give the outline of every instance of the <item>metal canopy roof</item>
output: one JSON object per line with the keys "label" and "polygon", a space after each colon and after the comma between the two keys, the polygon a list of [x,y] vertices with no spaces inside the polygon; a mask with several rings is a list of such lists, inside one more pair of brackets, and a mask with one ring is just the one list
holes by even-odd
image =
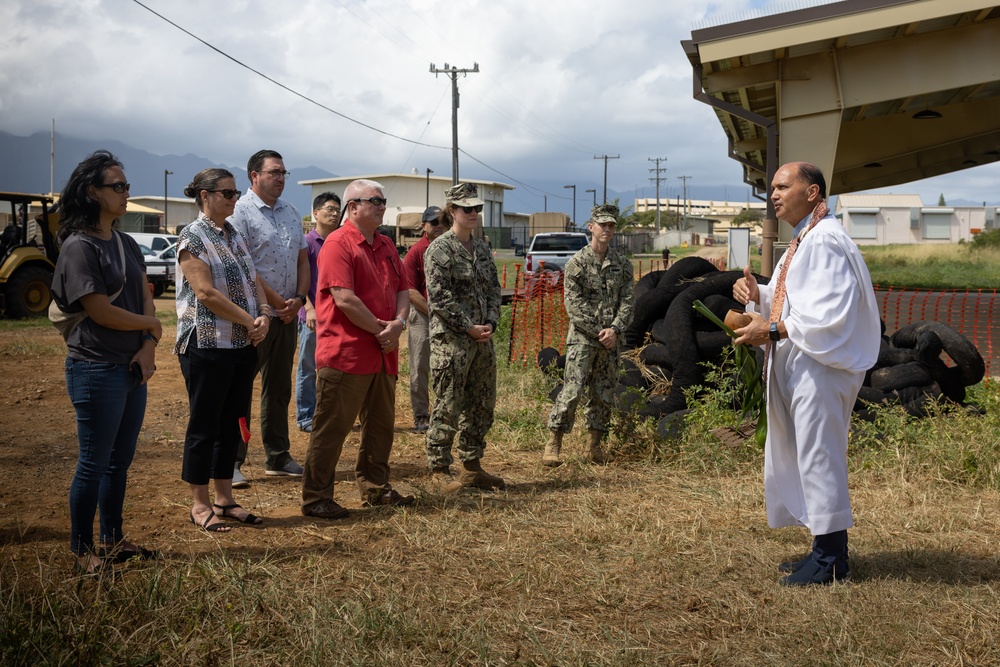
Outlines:
{"label": "metal canopy roof", "polygon": [[[682,43],[694,70],[694,96],[713,106],[730,143],[730,156],[743,164],[745,181],[764,194],[776,165],[801,159],[818,165],[826,175],[831,195],[906,183],[1000,160],[1000,7],[984,0],[848,0],[695,31]],[[913,118],[921,111],[932,119]]]}

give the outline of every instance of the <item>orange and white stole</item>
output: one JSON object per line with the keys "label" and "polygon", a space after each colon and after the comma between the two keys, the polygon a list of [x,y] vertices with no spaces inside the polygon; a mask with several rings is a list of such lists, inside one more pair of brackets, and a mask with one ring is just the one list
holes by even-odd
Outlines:
{"label": "orange and white stole", "polygon": [[[787,272],[801,239],[823,218],[827,215],[829,210],[825,200],[821,200],[813,211],[809,223],[790,243],[779,274],[771,304],[769,322],[773,323],[780,321],[786,294],[785,280]],[[764,362],[762,372],[765,384],[767,380],[769,359],[774,343],[770,341],[765,345],[764,356]]]}

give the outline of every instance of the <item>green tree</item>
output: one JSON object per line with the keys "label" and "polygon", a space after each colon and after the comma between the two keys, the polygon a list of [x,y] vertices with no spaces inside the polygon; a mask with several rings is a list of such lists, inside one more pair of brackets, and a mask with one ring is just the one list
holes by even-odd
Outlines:
{"label": "green tree", "polygon": [[744,208],[732,221],[731,225],[737,227],[761,227],[764,216],[764,212],[758,209]]}
{"label": "green tree", "polygon": [[938,204],[936,205],[941,206],[946,206],[946,202],[943,193],[939,194]]}

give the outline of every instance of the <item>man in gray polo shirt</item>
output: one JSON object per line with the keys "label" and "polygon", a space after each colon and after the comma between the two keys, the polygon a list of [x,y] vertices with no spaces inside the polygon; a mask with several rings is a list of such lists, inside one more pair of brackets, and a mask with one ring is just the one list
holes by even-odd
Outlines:
{"label": "man in gray polo shirt", "polygon": [[[256,269],[266,284],[266,299],[275,311],[267,336],[258,346],[258,369],[262,379],[260,414],[261,436],[266,456],[264,472],[268,475],[302,477],[303,468],[290,457],[288,412],[292,391],[292,374],[297,336],[297,313],[304,306],[310,282],[310,270],[301,216],[292,204],[280,198],[284,188],[287,172],[280,154],[271,150],[260,150],[249,159],[247,169],[252,187],[237,203],[230,221],[245,238],[251,252]],[[245,445],[238,451],[233,487],[244,487],[249,485],[240,470],[247,453]]]}

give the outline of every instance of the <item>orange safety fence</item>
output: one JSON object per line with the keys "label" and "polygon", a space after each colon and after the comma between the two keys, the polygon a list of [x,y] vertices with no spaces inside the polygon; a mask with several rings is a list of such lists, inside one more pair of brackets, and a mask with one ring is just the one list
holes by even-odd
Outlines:
{"label": "orange safety fence", "polygon": [[552,347],[563,350],[568,329],[568,320],[563,301],[563,273],[559,271],[546,271],[527,274],[520,271],[520,265],[516,265],[515,285],[512,303],[511,336],[508,361],[521,361],[522,366],[535,362],[538,351],[545,347]]}
{"label": "orange safety fence", "polygon": [[995,305],[998,289],[932,290],[876,285],[875,289],[881,315],[889,335],[905,325],[920,321],[932,321],[944,324],[959,332],[977,347],[986,364],[986,379],[1000,373],[1000,345],[993,343],[998,332],[995,322]]}
{"label": "orange safety fence", "polygon": [[[994,341],[1000,330],[995,323],[997,289],[959,290],[931,290],[875,285],[876,298],[889,335],[905,325],[920,321],[935,321],[949,326],[968,338],[978,349],[985,362],[987,379],[1000,374],[1000,344]],[[548,346],[564,352],[568,321],[563,302],[563,280],[561,272],[522,273],[517,264],[513,299],[509,361],[523,364],[534,363],[539,350]],[[651,260],[645,265],[646,273],[660,269],[660,260]],[[644,274],[641,259],[637,268],[637,278]]]}

